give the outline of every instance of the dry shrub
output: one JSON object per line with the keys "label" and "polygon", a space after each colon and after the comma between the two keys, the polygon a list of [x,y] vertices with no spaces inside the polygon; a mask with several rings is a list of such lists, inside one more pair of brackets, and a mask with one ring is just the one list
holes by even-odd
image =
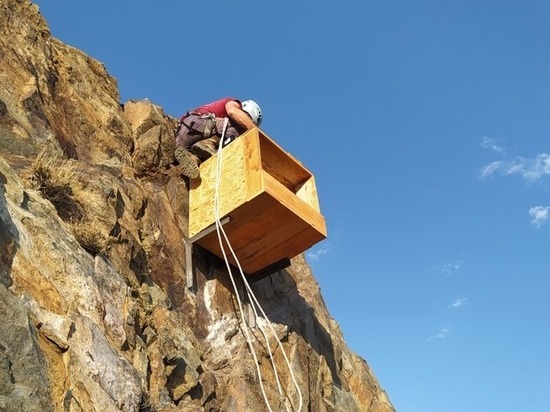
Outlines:
{"label": "dry shrub", "polygon": [[38,155],[32,166],[31,185],[53,204],[60,218],[70,224],[74,235],[79,244],[93,256],[106,251],[109,246],[109,236],[103,235],[100,229],[102,225],[96,218],[88,219],[82,205],[75,199],[74,191],[79,183],[79,173],[76,162],[65,158],[53,146],[46,146]]}
{"label": "dry shrub", "polygon": [[71,225],[73,230],[74,235],[79,244],[88,252],[93,255],[96,255],[106,251],[110,243],[110,238],[102,235],[98,228],[101,227],[97,219],[91,221],[87,220],[77,221],[73,221]]}
{"label": "dry shrub", "polygon": [[31,181],[32,185],[35,189],[39,190],[43,197],[49,200],[55,207],[59,216],[65,221],[82,220],[83,212],[81,205],[74,199],[72,187],[78,182],[78,174],[75,163],[62,157],[59,153],[47,145],[38,155],[32,166],[32,174]]}

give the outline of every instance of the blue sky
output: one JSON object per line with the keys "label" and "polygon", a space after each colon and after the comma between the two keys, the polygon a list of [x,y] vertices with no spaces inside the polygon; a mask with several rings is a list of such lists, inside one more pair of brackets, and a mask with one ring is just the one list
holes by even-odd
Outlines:
{"label": "blue sky", "polygon": [[399,412],[463,412],[550,411],[550,323],[550,258],[548,237],[550,232],[550,115],[550,2],[533,0],[309,1],[282,2],[214,0],[208,3],[175,1],[91,2],[37,1],[55,36],[103,62],[119,84],[122,100],[148,98],[176,118],[191,107],[227,95],[258,100],[264,112],[263,130],[314,172],[323,213],[328,222],[329,237],[307,253],[328,306],[352,349],[368,361]]}

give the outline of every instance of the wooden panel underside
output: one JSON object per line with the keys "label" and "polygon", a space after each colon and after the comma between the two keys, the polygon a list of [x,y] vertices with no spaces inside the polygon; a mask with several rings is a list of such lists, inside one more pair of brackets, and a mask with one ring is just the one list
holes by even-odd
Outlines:
{"label": "wooden panel underside", "polygon": [[[267,193],[262,193],[256,198],[231,213],[231,221],[224,225],[224,229],[245,273],[253,273],[276,261],[285,258],[292,258],[324,238],[324,234],[317,231],[308,223],[288,209],[277,200]],[[196,242],[218,256],[223,258],[216,231]],[[231,257],[230,262],[235,265],[235,261]]]}

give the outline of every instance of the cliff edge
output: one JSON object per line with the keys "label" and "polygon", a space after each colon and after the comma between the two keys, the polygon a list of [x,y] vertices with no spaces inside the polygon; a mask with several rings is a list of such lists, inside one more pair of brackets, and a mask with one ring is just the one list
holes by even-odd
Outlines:
{"label": "cliff edge", "polygon": [[[196,294],[186,290],[183,234],[187,224],[187,185],[173,163],[175,119],[164,114],[162,108],[148,101],[132,101],[121,104],[117,84],[101,63],[52,36],[37,6],[26,0],[1,0],[0,9],[0,411],[267,411],[247,342],[236,311],[235,298],[224,265],[203,250],[195,255],[198,270]],[[387,412],[395,410],[365,361],[349,350],[335,321],[330,317],[317,284],[303,256],[297,256],[290,267],[253,284],[253,289],[279,337],[271,341],[283,393],[278,388],[266,346],[258,339],[254,342],[266,395],[273,410],[296,410],[298,394],[278,345],[284,346],[303,399],[303,411],[354,411]]]}

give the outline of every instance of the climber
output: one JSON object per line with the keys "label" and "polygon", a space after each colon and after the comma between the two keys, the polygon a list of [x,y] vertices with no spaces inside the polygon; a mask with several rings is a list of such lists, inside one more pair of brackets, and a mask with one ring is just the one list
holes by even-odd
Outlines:
{"label": "climber", "polygon": [[199,164],[214,154],[220,141],[223,130],[225,118],[228,118],[228,124],[225,132],[223,146],[227,144],[246,131],[260,125],[262,118],[262,113],[258,104],[252,100],[246,100],[242,102],[234,98],[227,97],[199,107],[189,111],[181,118],[176,135],[176,143],[175,158],[181,166],[181,170],[184,175],[191,178],[199,177]]}

